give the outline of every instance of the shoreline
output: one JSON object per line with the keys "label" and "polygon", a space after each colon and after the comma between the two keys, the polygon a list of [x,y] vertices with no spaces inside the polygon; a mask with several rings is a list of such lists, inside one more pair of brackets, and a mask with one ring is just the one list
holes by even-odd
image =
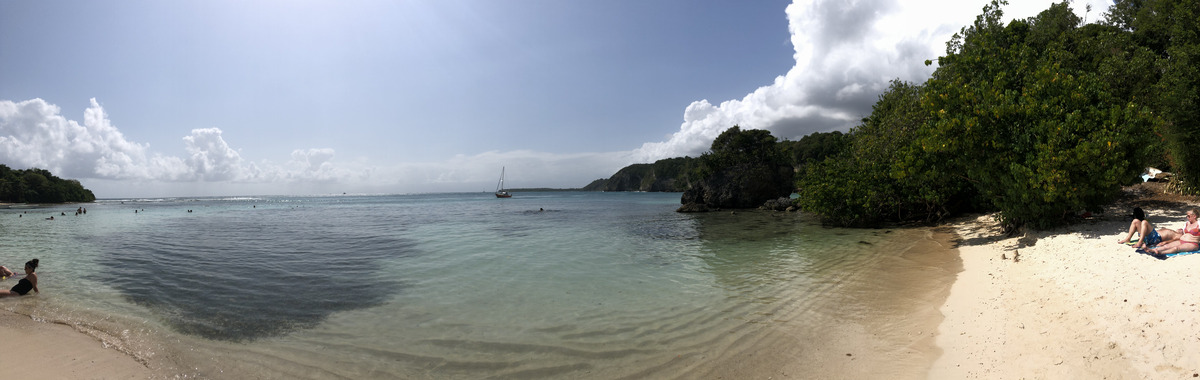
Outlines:
{"label": "shoreline", "polygon": [[[754,338],[742,338],[748,344],[732,346],[709,360],[710,365],[684,372],[672,378],[683,379],[799,378],[846,379],[884,378],[893,379],[924,379],[943,351],[936,343],[938,328],[944,318],[939,308],[946,300],[955,277],[963,268],[954,244],[956,236],[952,229],[941,226],[932,228],[869,230],[876,233],[905,235],[916,243],[893,254],[877,255],[870,268],[861,269],[873,279],[868,283],[845,277],[832,286],[838,289],[837,304],[825,309],[794,309],[786,307],[771,316],[780,322],[779,326],[756,333]],[[840,321],[814,334],[806,322],[823,318]]]}
{"label": "shoreline", "polygon": [[[960,236],[959,249],[964,268],[952,285],[949,297],[940,310],[945,319],[938,329],[937,345],[945,351],[929,371],[929,379],[1111,378],[1126,379],[1191,378],[1200,374],[1200,321],[1194,318],[1200,310],[1191,290],[1200,289],[1200,255],[1159,260],[1136,252],[1129,246],[1117,243],[1129,226],[1127,215],[1130,205],[1110,207],[1102,216],[1056,230],[1027,232],[1024,236],[1004,237],[991,215],[962,218],[951,224]],[[1142,205],[1156,227],[1177,228],[1183,224],[1183,208],[1192,205],[1176,204],[1168,208],[1161,205]]]}
{"label": "shoreline", "polygon": [[10,310],[0,310],[0,335],[9,349],[4,351],[2,363],[19,366],[23,377],[30,378],[79,378],[134,379],[165,378],[171,376],[155,372],[131,356],[106,346],[102,341],[64,324],[43,322]]}

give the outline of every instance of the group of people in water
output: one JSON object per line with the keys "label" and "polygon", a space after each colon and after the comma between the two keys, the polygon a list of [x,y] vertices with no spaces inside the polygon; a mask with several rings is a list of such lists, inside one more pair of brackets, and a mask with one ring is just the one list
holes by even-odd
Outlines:
{"label": "group of people in water", "polygon": [[[18,283],[8,290],[0,289],[0,298],[12,296],[22,296],[27,295],[31,291],[37,293],[41,293],[37,286],[38,280],[36,270],[40,261],[35,258],[25,263],[24,268],[25,276],[18,281]],[[11,277],[17,274],[6,267],[0,265],[0,277],[5,278]]]}
{"label": "group of people in water", "polygon": [[1134,233],[1138,233],[1140,237],[1134,248],[1142,249],[1152,254],[1167,254],[1200,250],[1200,222],[1196,221],[1200,213],[1200,208],[1193,207],[1186,211],[1186,220],[1182,229],[1156,228],[1147,220],[1144,211],[1140,208],[1134,208],[1131,224],[1126,236],[1117,242],[1123,244],[1130,242]]}

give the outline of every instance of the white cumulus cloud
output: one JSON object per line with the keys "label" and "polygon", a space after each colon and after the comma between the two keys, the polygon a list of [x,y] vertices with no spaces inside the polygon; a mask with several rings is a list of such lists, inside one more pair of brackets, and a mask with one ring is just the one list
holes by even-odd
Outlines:
{"label": "white cumulus cloud", "polygon": [[181,159],[148,154],[148,146],[126,140],[120,131],[109,122],[102,108],[95,99],[91,99],[91,106],[85,111],[83,125],[61,116],[59,107],[48,103],[41,99],[33,99],[20,102],[0,101],[0,162],[19,168],[37,167],[47,169],[59,175],[70,177],[125,179],[151,178],[176,179],[187,175]]}
{"label": "white cumulus cloud", "polygon": [[63,116],[59,107],[38,98],[19,102],[0,100],[0,162],[18,169],[38,167],[68,178],[170,182],[232,182],[261,183],[318,180],[330,180],[342,174],[331,165],[335,152],[331,149],[296,150],[289,165],[248,162],[224,140],[222,130],[218,128],[195,129],[182,138],[187,157],[174,157],[150,153],[148,145],[129,141],[109,119],[102,106],[94,98],[85,113],[82,124]]}
{"label": "white cumulus cloud", "polygon": [[186,150],[190,156],[186,161],[190,172],[199,178],[208,181],[225,181],[241,179],[246,176],[240,155],[227,144],[222,137],[222,131],[217,128],[193,129],[190,135],[183,138],[186,144]]}

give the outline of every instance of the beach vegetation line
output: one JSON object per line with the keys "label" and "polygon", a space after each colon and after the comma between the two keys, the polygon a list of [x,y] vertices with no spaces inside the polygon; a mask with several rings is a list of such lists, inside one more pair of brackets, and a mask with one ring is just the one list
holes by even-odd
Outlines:
{"label": "beach vegetation line", "polygon": [[1066,2],[1054,4],[1034,17],[1002,24],[1004,1],[992,1],[975,21],[952,38],[932,77],[922,84],[895,81],[879,98],[870,115],[847,134],[844,149],[817,164],[807,166],[797,181],[800,206],[834,225],[867,226],[900,220],[937,220],[962,211],[997,211],[1002,225],[1010,229],[1027,226],[1040,230],[1072,222],[1081,212],[1098,211],[1117,197],[1122,186],[1135,183],[1146,166],[1170,168],[1183,183],[1200,183],[1200,163],[1194,148],[1200,141],[1200,116],[1194,111],[1200,100],[1200,27],[1193,22],[1200,13],[1198,1],[1150,0],[1137,2],[1117,1],[1102,23],[1084,24]]}
{"label": "beach vegetation line", "polygon": [[77,202],[93,202],[96,198],[92,191],[85,189],[78,180],[70,179],[61,179],[47,170],[35,168],[14,170],[0,163],[0,202],[7,203],[54,203]]}

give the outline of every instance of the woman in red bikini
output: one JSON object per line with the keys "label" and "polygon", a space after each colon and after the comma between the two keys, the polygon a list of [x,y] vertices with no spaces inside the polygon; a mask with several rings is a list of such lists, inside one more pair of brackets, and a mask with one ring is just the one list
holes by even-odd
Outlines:
{"label": "woman in red bikini", "polygon": [[1156,248],[1146,251],[1154,254],[1167,254],[1179,252],[1184,252],[1200,250],[1200,223],[1197,222],[1197,216],[1200,215],[1200,209],[1192,208],[1187,211],[1187,220],[1182,232],[1177,240],[1165,242]]}

